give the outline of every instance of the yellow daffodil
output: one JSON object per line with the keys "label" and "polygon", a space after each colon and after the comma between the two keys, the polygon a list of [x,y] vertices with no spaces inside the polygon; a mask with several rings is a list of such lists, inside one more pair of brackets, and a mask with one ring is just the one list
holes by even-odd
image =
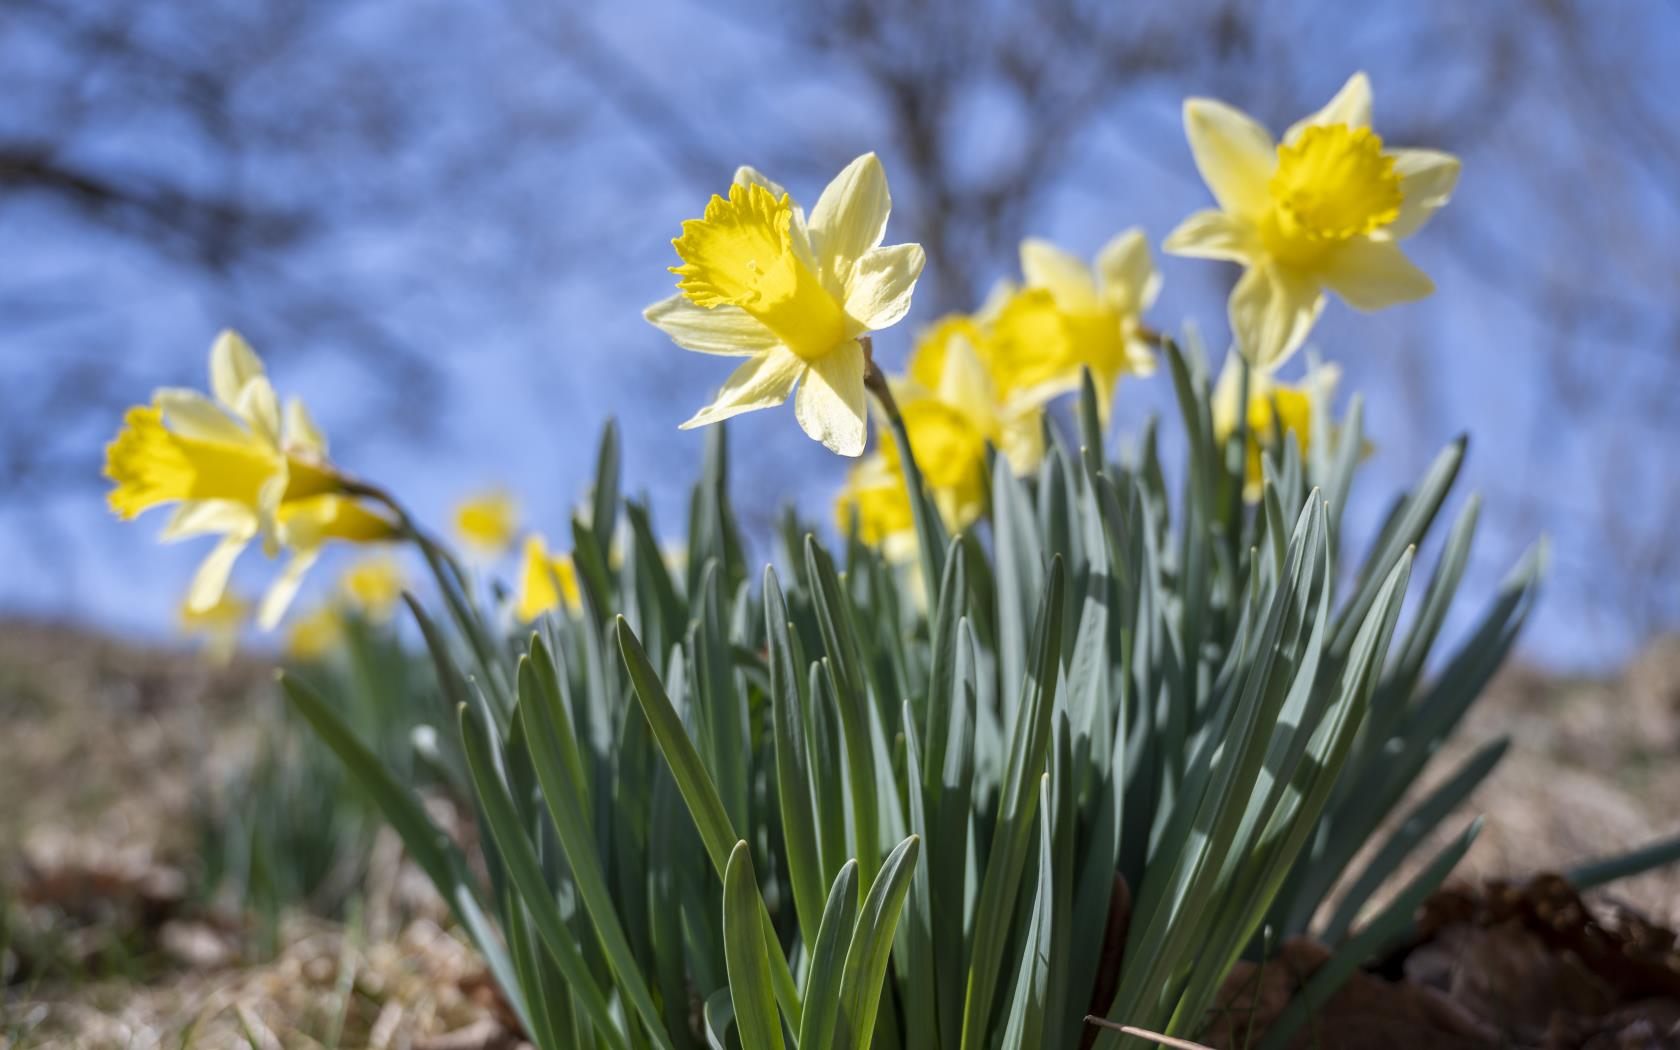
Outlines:
{"label": "yellow daffodil", "polygon": [[[1043,458],[1042,398],[1033,394],[1049,391],[1045,383],[1023,389],[1007,385],[1012,371],[1006,348],[998,347],[987,330],[983,317],[956,315],[938,321],[921,335],[909,359],[907,379],[895,391],[901,404],[914,405],[931,398],[957,413],[982,440],[990,442],[1004,454],[1016,474],[1024,475],[1035,469]],[[922,470],[940,472],[939,464],[922,463],[953,448],[948,439],[937,447],[923,448],[924,441],[912,430],[912,446]]]}
{"label": "yellow daffodil", "polygon": [[508,550],[514,541],[518,526],[518,502],[512,494],[504,490],[496,489],[472,495],[456,505],[454,522],[455,530],[464,544],[488,556],[497,556]]}
{"label": "yellow daffodil", "polygon": [[648,308],[643,315],[686,350],[747,359],[726,381],[714,400],[681,426],[695,427],[785,402],[798,384],[794,412],[804,432],[838,454],[858,457],[865,448],[867,425],[864,378],[868,359],[859,338],[897,323],[906,313],[925,257],[917,244],[882,245],[891,203],[884,171],[873,152],[855,159],[823,191],[809,217],[781,187],[748,166],[738,170],[727,196],[713,196],[701,219],[687,221],[674,245],[683,265],[673,268],[681,292]]}
{"label": "yellow daffodil", "polygon": [[238,334],[228,331],[219,336],[210,352],[210,397],[187,389],[158,390],[150,405],[130,408],[122,430],[107,448],[104,473],[115,485],[107,496],[111,508],[125,520],[160,504],[177,505],[161,536],[167,542],[204,535],[222,537],[196,573],[187,597],[188,608],[201,613],[217,606],[234,563],[251,540],[261,537],[265,553],[292,550],[292,560],[263,599],[257,621],[266,629],[276,624],[323,543],[330,539],[361,541],[394,537],[396,525],[343,494],[343,479],[328,462],[325,441],[299,401],[288,402],[283,415],[259,358]]}
{"label": "yellow daffodil", "polygon": [[[986,496],[986,448],[990,434],[958,403],[946,401],[911,380],[895,382],[895,393],[919,470],[943,520],[950,529],[966,528],[983,513]],[[878,450],[851,469],[836,504],[836,517],[842,531],[848,531],[854,512],[857,516],[860,539],[882,549],[891,561],[900,562],[914,558],[917,548],[901,453],[894,433],[883,430]],[[955,354],[973,353],[958,343],[950,347]],[[980,406],[990,412],[991,404],[981,399]]]}
{"label": "yellow daffodil", "polygon": [[1210,99],[1189,99],[1183,117],[1194,160],[1220,208],[1193,214],[1168,237],[1164,248],[1174,254],[1239,262],[1246,267],[1229,300],[1230,323],[1236,344],[1257,370],[1271,372],[1299,348],[1321,312],[1327,288],[1358,310],[1369,311],[1422,298],[1433,292],[1433,282],[1404,255],[1398,243],[1413,234],[1451,197],[1461,165],[1456,156],[1434,150],[1390,149],[1371,128],[1371,88],[1366,75],[1357,72],[1323,109],[1292,126],[1278,144],[1260,124],[1232,107]]}
{"label": "yellow daffodil", "polygon": [[337,603],[325,603],[297,618],[289,625],[284,649],[287,656],[294,661],[309,662],[320,660],[337,649],[343,641],[345,626],[343,613]]}
{"label": "yellow daffodil", "polygon": [[575,610],[581,607],[581,595],[572,558],[568,555],[552,555],[541,536],[533,534],[526,538],[521,561],[520,584],[515,611],[521,620],[530,621],[550,610],[559,607],[563,600],[566,608]]}
{"label": "yellow daffodil", "polygon": [[846,482],[836,500],[835,510],[837,524],[842,534],[849,534],[855,520],[860,540],[867,544],[879,548],[891,562],[902,564],[915,558],[917,550],[912,511],[900,463],[896,456],[890,461],[882,452],[876,452],[849,468]]}
{"label": "yellow daffodil", "polygon": [[183,633],[201,639],[205,656],[217,663],[226,663],[236,651],[240,634],[251,615],[251,603],[229,590],[223,592],[216,603],[206,610],[196,610],[184,601],[179,611],[179,623]]}
{"label": "yellow daffodil", "polygon": [[1098,253],[1093,267],[1042,239],[1028,239],[1021,244],[1020,259],[1025,285],[1002,305],[995,321],[1001,382],[1038,402],[1078,386],[1080,368],[1089,368],[1097,385],[1100,409],[1106,414],[1118,379],[1125,374],[1150,374],[1154,368],[1154,356],[1142,324],[1142,313],[1152,306],[1160,290],[1160,277],[1155,269],[1142,231],[1133,227],[1112,238]]}
{"label": "yellow daffodil", "polygon": [[389,553],[381,553],[361,559],[346,570],[340,580],[340,589],[346,601],[369,619],[378,622],[389,620],[406,587],[407,579],[401,563]]}
{"label": "yellow daffodil", "polygon": [[1249,502],[1261,498],[1264,475],[1261,456],[1276,446],[1280,434],[1295,441],[1298,450],[1304,457],[1315,441],[1325,437],[1314,433],[1312,423],[1315,405],[1324,403],[1328,418],[1328,407],[1341,373],[1335,365],[1315,363],[1304,380],[1296,385],[1283,384],[1261,372],[1250,371],[1247,406],[1241,405],[1241,365],[1235,355],[1228,355],[1213,393],[1211,408],[1216,440],[1222,444],[1236,431],[1245,410],[1248,430],[1246,453],[1244,495]]}

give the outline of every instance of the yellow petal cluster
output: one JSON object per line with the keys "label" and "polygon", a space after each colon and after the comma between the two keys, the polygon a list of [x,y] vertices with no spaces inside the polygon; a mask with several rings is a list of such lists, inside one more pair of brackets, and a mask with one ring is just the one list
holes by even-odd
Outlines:
{"label": "yellow petal cluster", "polygon": [[252,607],[250,601],[228,589],[218,599],[209,609],[197,610],[184,601],[178,612],[179,625],[182,632],[201,641],[204,654],[211,661],[219,664],[229,662],[237,648],[240,634],[251,617]]}
{"label": "yellow petal cluster", "polygon": [[[1044,403],[1069,387],[1064,377],[1045,383],[1016,355],[1023,345],[998,339],[995,310],[989,307],[974,315],[949,315],[920,332],[905,374],[890,381],[918,467],[948,528],[964,529],[984,513],[987,490],[987,447],[997,448],[1017,474],[1027,474],[1038,467],[1044,453],[1042,416]],[[855,516],[862,540],[882,547],[890,559],[903,562],[914,556],[916,547],[900,449],[893,432],[883,429],[878,450],[852,469],[836,502],[836,517],[842,531],[848,531]]]}
{"label": "yellow petal cluster", "polygon": [[871,152],[852,161],[823,191],[808,218],[783,188],[748,166],[738,170],[726,196],[714,196],[700,218],[684,222],[682,235],[672,242],[683,264],[674,268],[680,293],[648,307],[643,316],[682,347],[696,352],[746,358],[711,402],[681,426],[686,429],[716,422],[744,412],[776,406],[794,395],[796,419],[807,434],[838,454],[856,457],[865,450],[867,427],[864,379],[868,362],[861,338],[897,323],[906,315],[925,258],[919,244],[882,245],[892,202],[880,160]]}
{"label": "yellow petal cluster", "polygon": [[304,663],[319,661],[336,651],[343,642],[346,628],[344,613],[339,603],[326,602],[298,616],[289,623],[283,650],[289,659]]}
{"label": "yellow petal cluster", "polygon": [[1389,148],[1371,127],[1371,86],[1364,73],[1356,73],[1323,109],[1292,126],[1279,143],[1251,117],[1221,102],[1194,97],[1184,104],[1184,123],[1195,162],[1219,207],[1191,215],[1166,240],[1165,249],[1173,254],[1238,262],[1245,268],[1229,299],[1229,319],[1237,347],[1258,371],[1271,373],[1299,349],[1322,311],[1328,290],[1364,312],[1422,298],[1433,292],[1433,282],[1407,258],[1398,243],[1418,231],[1451,196],[1461,167],[1456,156],[1433,150]]}
{"label": "yellow petal cluster", "polygon": [[1099,409],[1106,415],[1121,375],[1147,375],[1154,371],[1154,353],[1141,317],[1157,298],[1161,283],[1142,231],[1132,227],[1113,238],[1099,252],[1092,266],[1048,242],[1034,237],[1021,243],[1020,261],[1025,284],[1002,303],[993,322],[1003,375],[999,381],[1041,403],[1048,397],[1077,388],[1081,369],[1089,368],[1097,385]]}
{"label": "yellow petal cluster", "polygon": [[345,601],[368,619],[378,622],[384,622],[390,619],[408,584],[407,576],[401,562],[390,552],[383,552],[362,558],[348,567],[340,578],[339,587]]}
{"label": "yellow petal cluster", "polygon": [[1324,404],[1325,418],[1329,418],[1329,406],[1341,373],[1335,365],[1315,363],[1303,380],[1295,385],[1282,383],[1264,373],[1250,370],[1247,403],[1242,403],[1242,364],[1235,355],[1228,355],[1214,389],[1211,406],[1215,439],[1222,444],[1235,432],[1246,415],[1247,437],[1245,460],[1244,498],[1252,502],[1261,498],[1264,477],[1263,454],[1276,448],[1279,440],[1293,440],[1300,454],[1305,457],[1315,441],[1332,440],[1334,435],[1315,435],[1312,422],[1317,405]]}
{"label": "yellow petal cluster", "polygon": [[533,621],[544,613],[562,606],[573,611],[581,608],[581,595],[572,558],[568,555],[551,553],[543,537],[533,533],[524,541],[515,610],[522,621]]}
{"label": "yellow petal cluster", "polygon": [[326,443],[301,403],[293,399],[283,410],[258,356],[236,332],[223,331],[210,352],[210,396],[193,390],[172,388],[156,391],[151,404],[130,408],[119,433],[106,449],[104,474],[113,484],[107,502],[125,520],[158,505],[175,506],[162,535],[166,542],[211,534],[220,538],[195,575],[186,604],[192,613],[207,613],[221,603],[233,565],[246,546],[259,537],[267,554],[291,551],[289,563],[264,597],[256,619],[266,630],[278,622],[324,542],[335,539],[360,542],[394,537],[396,524],[344,494],[344,480],[328,462]]}
{"label": "yellow petal cluster", "polygon": [[518,501],[511,493],[503,489],[493,489],[470,495],[457,504],[454,511],[454,528],[464,545],[488,557],[499,556],[511,547],[518,530]]}

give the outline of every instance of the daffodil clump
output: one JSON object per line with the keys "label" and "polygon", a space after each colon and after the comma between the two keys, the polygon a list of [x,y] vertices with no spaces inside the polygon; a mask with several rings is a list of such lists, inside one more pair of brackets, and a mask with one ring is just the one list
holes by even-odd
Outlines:
{"label": "daffodil clump", "polygon": [[[1321,937],[1332,954],[1252,1045],[1286,1047],[1343,979],[1405,937],[1413,912],[1468,850],[1479,821],[1437,832],[1499,761],[1504,741],[1474,753],[1403,817],[1397,811],[1515,641],[1544,575],[1544,547],[1524,558],[1458,645],[1436,652],[1475,537],[1478,503],[1470,499],[1440,544],[1426,546],[1462,463],[1463,441],[1444,449],[1360,557],[1351,553],[1342,519],[1366,443],[1359,398],[1335,412],[1336,366],[1280,373],[1320,315],[1327,289],[1364,310],[1424,296],[1431,286],[1398,248],[1450,196],[1458,163],[1445,153],[1391,148],[1371,129],[1369,84],[1362,75],[1279,141],[1230,106],[1193,99],[1184,110],[1191,155],[1220,205],[1181,224],[1164,248],[1245,265],[1230,302],[1231,348],[1217,382],[1198,343],[1182,348],[1151,313],[1162,283],[1141,230],[1120,232],[1090,262],[1037,238],[1020,245],[1019,271],[971,312],[934,319],[913,334],[894,374],[874,337],[906,319],[924,259],[917,244],[883,246],[892,205],[882,161],[868,153],[843,168],[806,213],[782,187],[746,167],[675,238],[677,291],[644,314],[682,349],[742,360],[684,429],[787,402],[805,434],[850,459],[836,510],[840,546],[788,510],[769,565],[754,561],[732,503],[726,430],[712,427],[677,555],[643,501],[623,496],[617,428],[607,425],[593,483],[561,532],[530,529],[501,489],[470,497],[453,516],[470,568],[384,490],[340,472],[300,406],[281,413],[256,355],[230,334],[212,352],[212,397],[170,390],[132,411],[106,462],[118,514],[176,505],[166,536],[221,535],[187,603],[207,631],[222,613],[231,561],[252,540],[293,559],[263,605],[270,623],[327,541],[406,543],[429,569],[431,600],[410,602],[433,677],[422,689],[398,661],[364,662],[349,682],[369,703],[328,699],[308,672],[284,676],[287,697],[387,817],[480,953],[527,1040],[540,1049],[983,1050],[1122,1044],[1121,1024],[1182,1042],[1222,1015],[1220,991],[1240,959],[1262,964],[1289,938]],[[1120,460],[1109,455],[1117,404],[1144,381],[1169,385],[1177,411]],[[386,616],[409,581],[386,559],[353,566],[331,604]],[[317,653],[335,626],[323,611],[296,621],[296,647]],[[450,795],[475,827],[453,835],[434,823],[432,794]],[[1402,630],[1418,549],[1440,551]],[[1589,870],[1635,872],[1670,848]],[[447,697],[444,714],[406,696]]]}

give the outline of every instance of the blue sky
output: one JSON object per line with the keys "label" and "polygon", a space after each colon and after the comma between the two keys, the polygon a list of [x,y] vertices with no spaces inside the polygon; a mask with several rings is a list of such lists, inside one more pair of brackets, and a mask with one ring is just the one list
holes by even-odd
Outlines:
{"label": "blue sky", "polygon": [[[755,7],[716,10],[672,1],[650,7],[510,5],[341,5],[271,54],[253,45],[227,102],[236,128],[257,130],[234,152],[160,100],[126,98],[122,78],[80,65],[43,16],[0,23],[0,94],[20,101],[0,115],[0,141],[50,141],[68,158],[321,212],[323,227],[298,244],[217,278],[40,195],[0,191],[0,234],[12,262],[0,291],[0,384],[46,427],[4,439],[78,451],[107,441],[118,417],[98,396],[143,401],[155,385],[203,385],[204,356],[217,329],[234,324],[266,355],[280,391],[307,399],[345,465],[402,493],[424,518],[440,524],[460,495],[493,484],[516,491],[530,525],[558,535],[591,467],[597,431],[609,414],[625,429],[627,482],[675,529],[702,443],[676,428],[725,376],[725,364],[677,350],[639,319],[640,307],[671,290],[669,240],[741,162],[758,164],[809,203],[846,159],[876,148],[891,178],[907,164],[879,86],[842,54],[794,52],[781,22]],[[1156,246],[1181,217],[1209,203],[1178,126],[1184,93],[1218,94],[1280,128],[1363,67],[1376,83],[1376,129],[1450,126],[1466,167],[1455,201],[1408,249],[1441,288],[1431,300],[1366,317],[1332,304],[1312,342],[1368,400],[1367,426],[1378,448],[1357,489],[1353,519],[1370,527],[1392,493],[1461,430],[1473,436],[1461,490],[1485,493],[1484,525],[1458,626],[1539,533],[1552,536],[1558,572],[1526,643],[1532,657],[1563,666],[1596,666],[1626,657],[1649,628],[1673,624],[1673,576],[1637,561],[1662,532],[1678,418],[1663,406],[1675,391],[1673,291],[1680,231],[1667,148],[1674,129],[1639,127],[1675,86],[1675,15],[1656,5],[1620,5],[1570,42],[1594,60],[1615,55],[1605,97],[1633,102],[1598,115],[1567,78],[1576,61],[1554,38],[1508,26],[1520,6],[1472,14],[1448,5],[1395,5],[1350,16],[1331,5],[1273,4],[1239,59],[1210,56],[1112,93],[1069,140],[1017,232],[1047,237],[1086,257],[1121,228],[1141,224]],[[137,634],[164,635],[201,547],[154,545],[155,521],[119,524],[104,510],[100,486],[81,476],[0,498],[0,547],[13,555],[0,583],[0,610],[84,619]],[[823,522],[846,465],[803,437],[789,412],[761,412],[734,425],[742,516],[762,528],[787,497]],[[983,179],[1031,141],[1031,120],[1002,81],[962,78],[942,125],[954,178]],[[1171,329],[1192,320],[1220,348],[1229,268],[1157,255],[1166,288],[1150,320]],[[213,64],[242,26],[229,8],[210,19],[146,13],[159,51]],[[331,297],[373,322],[392,351],[375,354],[353,325],[321,330],[284,320],[313,297]],[[1115,446],[1151,412],[1170,409],[1164,379],[1122,387]],[[909,239],[925,200],[897,179],[891,240]],[[876,343],[894,366],[933,307],[920,304],[908,323]],[[1008,251],[977,262],[974,298],[1016,266]],[[1522,46],[1516,70],[1490,75],[1489,61],[1514,61],[1490,28],[1501,26]],[[590,65],[608,54],[633,87],[605,89]],[[237,579],[254,590],[274,569],[252,552]],[[70,84],[83,105],[68,125],[53,104]],[[673,127],[701,142],[716,171],[696,162]],[[401,362],[420,361],[432,381],[414,385]],[[1007,7],[977,6],[973,17],[1007,19]],[[307,149],[274,145],[280,133],[303,136]],[[1650,603],[1656,614],[1630,618],[1629,603]],[[94,20],[102,5],[70,4]]]}

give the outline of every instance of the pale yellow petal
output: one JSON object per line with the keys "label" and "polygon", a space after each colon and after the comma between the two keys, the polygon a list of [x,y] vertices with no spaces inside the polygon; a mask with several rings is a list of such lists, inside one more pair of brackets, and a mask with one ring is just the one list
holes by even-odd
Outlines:
{"label": "pale yellow petal", "polygon": [[1257,370],[1271,373],[1301,346],[1323,308],[1325,297],[1313,278],[1294,270],[1269,264],[1250,266],[1239,280],[1230,297],[1228,311],[1233,334],[1240,350]]}
{"label": "pale yellow petal", "polygon": [[781,184],[770,179],[757,169],[749,165],[738,166],[732,181],[737,184],[748,185],[756,184],[762,186],[778,199],[788,193]]}
{"label": "pale yellow petal", "polygon": [[992,432],[996,421],[997,396],[994,383],[972,342],[961,334],[955,334],[947,341],[936,396],[956,409],[983,432]]}
{"label": "pale yellow petal", "polygon": [[263,631],[272,630],[281,620],[295,597],[305,575],[319,557],[320,549],[316,547],[296,550],[282,571],[264,595],[259,608],[257,623]]}
{"label": "pale yellow petal", "polygon": [[261,361],[246,341],[236,332],[230,329],[220,332],[210,353],[210,390],[219,402],[231,409],[236,405],[248,381],[264,376],[264,369]]}
{"label": "pale yellow petal", "polygon": [[696,352],[726,356],[746,356],[767,351],[780,341],[765,325],[738,307],[723,305],[709,308],[698,306],[681,293],[652,304],[644,310],[644,318],[664,332],[680,347]]}
{"label": "pale yellow petal", "polygon": [[247,537],[232,535],[223,538],[206,557],[197,570],[189,588],[186,603],[188,609],[195,612],[205,612],[215,607],[223,597],[233,565],[248,543]]}
{"label": "pale yellow petal", "polygon": [[1083,261],[1043,239],[1027,238],[1021,242],[1019,253],[1021,269],[1027,286],[1049,290],[1057,305],[1065,311],[1079,313],[1095,312],[1100,306],[1097,289],[1090,269]]}
{"label": "pale yellow petal", "polygon": [[852,341],[813,362],[800,384],[795,400],[796,417],[807,434],[837,454],[854,457],[862,455],[865,446],[867,429],[867,413],[864,380],[864,360],[860,344]]}
{"label": "pale yellow petal", "polygon": [[153,402],[162,412],[170,430],[186,437],[241,445],[251,443],[251,433],[208,397],[197,391],[184,388],[161,388],[154,393]]}
{"label": "pale yellow petal", "polygon": [[1255,258],[1260,248],[1258,233],[1252,223],[1223,211],[1205,210],[1193,214],[1182,222],[1167,238],[1162,246],[1166,252],[1181,256],[1241,262],[1248,262]]}
{"label": "pale yellow petal", "polygon": [[837,175],[824,190],[810,214],[808,226],[813,249],[821,266],[828,275],[843,283],[851,266],[867,252],[881,243],[891,206],[891,202],[884,170],[877,156],[872,152],[858,157]]}
{"label": "pale yellow petal", "polygon": [[1433,214],[1448,202],[1455,188],[1461,169],[1460,159],[1446,152],[1418,149],[1399,149],[1391,152],[1395,159],[1394,170],[1401,178],[1402,201],[1398,217],[1378,232],[1377,236],[1384,239],[1401,240],[1417,232]]}
{"label": "pale yellow petal", "polygon": [[1124,314],[1138,314],[1152,306],[1159,293],[1161,278],[1152,261],[1147,239],[1141,228],[1132,227],[1112,238],[1098,253],[1095,266],[1101,282],[1101,295],[1106,304]]}
{"label": "pale yellow petal", "polygon": [[1286,133],[1284,142],[1292,142],[1308,127],[1318,125],[1345,125],[1351,128],[1367,127],[1371,124],[1372,108],[1372,90],[1368,76],[1362,71],[1353,74],[1332,99],[1317,112],[1293,124]]}
{"label": "pale yellow petal", "polygon": [[203,535],[214,534],[241,537],[244,541],[255,535],[257,527],[256,515],[248,506],[233,500],[209,499],[184,502],[175,509],[159,536],[161,542],[171,542]]}
{"label": "pale yellow petal", "polygon": [[747,360],[728,378],[715,399],[680,426],[684,430],[720,421],[748,411],[776,406],[786,401],[806,367],[805,362],[785,348],[778,346]]}
{"label": "pale yellow petal", "polygon": [[900,244],[868,250],[862,255],[845,284],[845,312],[864,331],[878,331],[889,327],[901,320],[909,310],[915,286],[926,260],[920,244]]}
{"label": "pale yellow petal", "polygon": [[1260,216],[1270,207],[1268,184],[1276,165],[1276,147],[1269,133],[1248,115],[1220,101],[1193,97],[1185,102],[1183,114],[1186,133],[1199,172],[1223,210],[1244,216]]}
{"label": "pale yellow petal", "polygon": [[1001,430],[1001,451],[1017,476],[1027,476],[1037,469],[1044,457],[1045,447],[1042,412],[1035,410],[1019,414],[1006,421]]}
{"label": "pale yellow petal", "polygon": [[265,377],[259,376],[247,382],[233,406],[236,414],[247,422],[255,434],[271,447],[279,449],[281,440],[281,415],[279,401],[272,386]]}
{"label": "pale yellow petal", "polygon": [[1373,311],[1397,304],[1425,298],[1435,290],[1432,280],[1409,260],[1395,242],[1355,238],[1336,249],[1322,264],[1323,282],[1351,306],[1362,311]]}
{"label": "pale yellow petal", "polygon": [[[1242,413],[1241,366],[1242,356],[1237,353],[1227,353],[1211,394],[1210,407],[1214,434],[1220,443],[1236,429]],[[1261,373],[1251,371],[1250,382],[1250,396],[1264,396],[1263,391],[1270,381]]]}
{"label": "pale yellow petal", "polygon": [[326,439],[301,399],[295,397],[288,400],[285,410],[284,446],[287,451],[306,454],[312,458],[323,459],[329,454]]}
{"label": "pale yellow petal", "polygon": [[1018,290],[1014,282],[1006,278],[1001,278],[993,284],[973,316],[977,322],[987,325],[991,324]]}

